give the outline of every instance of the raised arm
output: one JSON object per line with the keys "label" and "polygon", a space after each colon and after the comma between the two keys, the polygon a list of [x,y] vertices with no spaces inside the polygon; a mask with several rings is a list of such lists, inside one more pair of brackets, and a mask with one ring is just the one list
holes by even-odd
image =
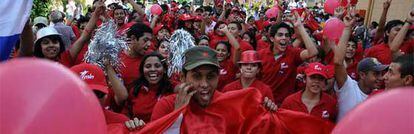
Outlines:
{"label": "raised arm", "polygon": [[399,50],[400,47],[403,42],[406,35],[408,31],[410,26],[413,25],[414,21],[414,9],[412,9],[409,13],[407,18],[406,19],[404,24],[394,39],[389,45],[389,46],[391,50],[393,55],[396,56],[400,55],[401,54]]}
{"label": "raised arm", "polygon": [[91,37],[91,35],[96,26],[96,23],[101,15],[105,14],[105,6],[102,4],[104,3],[99,3],[97,7],[89,21],[85,27],[81,35],[78,40],[77,39],[69,50],[71,56],[74,60],[76,58],[83,47],[83,46]]}
{"label": "raised arm", "polygon": [[[134,10],[137,11],[138,14],[142,16],[143,15],[145,15],[145,13],[144,9],[140,8],[142,7],[136,3],[135,2],[134,0],[128,0],[128,3],[131,4]],[[144,1],[145,3],[145,0]]]}
{"label": "raised arm", "polygon": [[390,6],[392,0],[386,0],[383,4],[383,12],[382,12],[378,27],[377,31],[374,38],[374,41],[377,41],[381,39],[382,38],[383,38],[385,30],[386,17],[387,17],[388,10]]}
{"label": "raised arm", "polygon": [[28,20],[25,25],[22,33],[20,37],[20,44],[19,53],[19,57],[28,57],[33,56],[34,46],[34,35],[32,30],[32,26],[30,25],[29,20]]}
{"label": "raised arm", "polygon": [[306,31],[302,22],[303,20],[303,15],[301,18],[297,12],[296,11],[294,15],[291,19],[292,23],[293,21],[294,23],[295,32],[296,30],[299,34],[299,36],[302,40],[305,45],[306,49],[300,53],[300,56],[302,60],[305,60],[309,58],[313,57],[318,54],[318,49],[317,51],[316,45],[312,40],[309,35]]}
{"label": "raised arm", "polygon": [[114,93],[114,99],[117,105],[122,105],[124,102],[128,97],[128,93],[126,88],[119,78],[118,78],[116,73],[112,66],[110,64],[106,63],[105,67],[105,71],[107,74],[107,79],[110,86]]}
{"label": "raised arm", "polygon": [[159,16],[158,15],[154,15],[154,17],[152,19],[150,26],[153,30],[159,18]]}
{"label": "raised arm", "polygon": [[339,88],[340,88],[345,84],[347,77],[347,73],[346,68],[344,64],[346,50],[347,44],[351,35],[352,31],[352,27],[355,21],[352,17],[348,15],[349,16],[344,17],[345,28],[344,29],[341,37],[339,41],[338,47],[335,49],[334,50],[334,54],[335,74],[335,78]]}
{"label": "raised arm", "polygon": [[230,45],[231,43],[232,48],[233,49],[229,51],[232,51],[232,60],[235,66],[239,65],[236,63],[239,61],[241,53],[240,45],[236,38],[231,34],[233,33],[230,33],[227,27],[227,26],[224,27],[220,29],[223,33],[225,33],[226,36],[229,40]]}

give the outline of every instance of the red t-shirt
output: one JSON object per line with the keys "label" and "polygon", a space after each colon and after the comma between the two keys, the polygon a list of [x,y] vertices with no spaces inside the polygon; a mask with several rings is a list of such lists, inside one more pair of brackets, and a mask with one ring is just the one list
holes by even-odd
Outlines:
{"label": "red t-shirt", "polygon": [[122,114],[116,113],[106,109],[103,109],[104,117],[105,115],[106,124],[118,123],[122,123],[122,124],[129,120],[129,118]]}
{"label": "red t-shirt", "polygon": [[276,60],[273,53],[270,49],[264,49],[258,52],[261,59],[263,67],[261,80],[265,83],[271,87],[275,101],[278,104],[282,103],[283,99],[296,91],[295,84],[296,75],[296,71],[298,66],[303,63],[303,61],[300,56],[300,54],[302,51],[301,49],[295,48],[288,46],[284,53]]}
{"label": "red t-shirt", "polygon": [[[249,87],[253,87],[258,89],[264,97],[267,97],[273,101],[275,101],[274,100],[273,96],[272,91],[269,86],[265,84],[259,80],[256,79],[251,85],[249,85]],[[236,80],[228,84],[224,87],[222,91],[225,92],[237,90],[239,90],[243,89],[243,87],[240,80]]]}
{"label": "red t-shirt", "polygon": [[249,50],[253,50],[253,48],[250,43],[249,43],[245,41],[240,38],[237,39],[237,40],[240,46],[241,53],[242,52]]}
{"label": "red t-shirt", "polygon": [[322,119],[329,120],[335,123],[335,119],[337,114],[337,102],[334,98],[327,94],[322,92],[320,100],[317,105],[314,106],[311,111],[308,111],[308,110],[306,106],[302,101],[302,95],[303,91],[299,91],[287,97],[283,102],[280,108],[284,108],[290,110],[297,111],[309,114],[318,117]]}
{"label": "red t-shirt", "polygon": [[365,57],[371,57],[375,58],[380,62],[383,64],[389,65],[390,64],[392,60],[392,56],[391,51],[388,45],[389,44],[381,43],[383,44],[376,45],[370,48],[365,51]]}
{"label": "red t-shirt", "polygon": [[131,87],[132,82],[138,79],[139,75],[139,67],[143,56],[133,57],[131,57],[123,52],[121,52],[120,57],[120,59],[124,65],[123,67],[120,67],[121,78],[123,79],[124,83],[124,84],[127,88]]}
{"label": "red t-shirt", "polygon": [[352,64],[348,65],[346,69],[348,74],[352,79],[357,80],[358,80],[358,75],[357,66],[359,61],[356,61],[354,58],[354,62]]}
{"label": "red t-shirt", "polygon": [[133,25],[137,22],[132,21],[132,22],[127,23],[123,25],[117,29],[117,35],[121,36],[125,34],[126,34],[126,33],[132,25]]}
{"label": "red t-shirt", "polygon": [[78,54],[74,62],[75,65],[79,64],[84,62],[84,58],[88,50],[88,48],[89,44],[87,43],[85,43]]}
{"label": "red t-shirt", "polygon": [[269,43],[262,40],[259,40],[257,43],[257,45],[256,50],[259,51],[263,49],[270,49],[270,44]]}
{"label": "red t-shirt", "polygon": [[227,37],[225,36],[221,36],[217,35],[213,32],[212,32],[208,34],[209,38],[210,38],[209,45],[210,48],[215,49],[217,45],[218,42],[223,41],[228,41]]}
{"label": "red t-shirt", "polygon": [[223,87],[227,84],[234,81],[236,78],[236,74],[238,71],[238,69],[234,64],[231,58],[228,58],[223,61],[218,64],[220,64],[219,77],[219,81],[217,86],[217,90],[222,91]]}
{"label": "red t-shirt", "polygon": [[58,61],[59,63],[69,68],[73,66],[74,64],[75,66],[74,62],[74,58],[73,60],[70,54],[69,50],[67,50],[61,53],[59,58]]}
{"label": "red t-shirt", "polygon": [[414,39],[410,40],[403,42],[401,46],[400,47],[400,51],[404,54],[410,54],[414,53]]}
{"label": "red t-shirt", "polygon": [[127,113],[128,107],[131,107],[132,112],[133,116],[143,120],[143,121],[147,123],[150,121],[152,112],[155,105],[160,99],[163,96],[157,96],[158,86],[154,87],[150,87],[142,86],[137,95],[136,97],[134,94],[134,88],[129,89],[128,101],[126,107],[123,112],[123,113]]}

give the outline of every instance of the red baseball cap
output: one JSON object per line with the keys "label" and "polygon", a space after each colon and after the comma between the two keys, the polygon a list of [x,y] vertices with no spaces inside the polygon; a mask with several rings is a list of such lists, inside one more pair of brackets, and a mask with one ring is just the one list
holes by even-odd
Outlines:
{"label": "red baseball cap", "polygon": [[314,63],[310,63],[305,70],[306,77],[307,76],[316,75],[320,75],[324,77],[326,79],[328,79],[326,66],[318,62],[312,62]]}
{"label": "red baseball cap", "polygon": [[87,83],[91,90],[97,90],[102,92],[106,94],[108,93],[108,88],[103,70],[98,66],[96,65],[85,63],[83,63],[69,68],[84,81]]}
{"label": "red baseball cap", "polygon": [[260,63],[262,62],[259,57],[256,51],[252,50],[246,50],[248,51],[244,51],[241,55],[241,58],[239,62],[238,61],[239,65],[241,63]]}
{"label": "red baseball cap", "polygon": [[157,35],[160,30],[165,29],[166,29],[170,32],[171,31],[166,25],[160,24],[162,25],[157,25],[153,30],[153,34],[156,35]]}

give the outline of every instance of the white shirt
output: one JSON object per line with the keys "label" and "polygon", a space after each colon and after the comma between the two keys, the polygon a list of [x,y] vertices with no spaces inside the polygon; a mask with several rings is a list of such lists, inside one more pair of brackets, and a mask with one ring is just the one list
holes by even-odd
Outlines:
{"label": "white shirt", "polygon": [[350,111],[363,101],[367,99],[368,95],[362,92],[358,85],[358,82],[354,80],[348,75],[347,74],[347,78],[343,86],[339,89],[337,83],[335,82],[334,88],[337,93],[338,97],[338,108],[339,106],[337,121],[338,122]]}

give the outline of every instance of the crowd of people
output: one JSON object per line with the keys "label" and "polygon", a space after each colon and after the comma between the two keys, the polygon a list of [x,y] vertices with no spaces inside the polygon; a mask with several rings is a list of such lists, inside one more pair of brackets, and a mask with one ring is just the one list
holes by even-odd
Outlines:
{"label": "crowd of people", "polygon": [[[174,2],[160,5],[163,11],[159,14],[145,12],[144,4],[130,0],[118,3],[113,3],[106,6],[102,0],[94,0],[92,8],[87,13],[77,18],[65,19],[65,13],[57,10],[51,11],[49,16],[39,16],[26,24],[10,61],[22,57],[33,57],[57,62],[69,68],[88,84],[101,103],[107,124],[121,123],[130,131],[139,131],[149,123],[156,121],[187,105],[192,113],[180,116],[175,123],[181,123],[181,131],[203,129],[213,132],[228,132],[241,122],[235,115],[224,117],[216,114],[232,112],[231,108],[221,107],[212,114],[212,109],[216,102],[222,102],[224,96],[230,96],[240,90],[257,90],[263,103],[256,104],[271,112],[277,112],[281,109],[296,111],[333,124],[337,123],[359,104],[373,96],[400,87],[409,87],[414,85],[414,8],[401,20],[387,20],[387,12],[393,0],[386,0],[383,5],[382,15],[379,22],[372,22],[368,28],[363,24],[364,18],[356,12],[355,8],[350,4],[336,8],[334,14],[328,14],[316,9],[295,6],[282,2],[274,5],[278,12],[276,16],[266,16],[267,7],[255,12],[260,16],[254,16],[241,5],[218,0],[214,5],[197,7],[193,5]],[[94,37],[94,31],[112,18],[117,26],[117,35],[127,38],[129,48],[118,54],[123,66],[118,70],[106,61],[104,67],[85,62],[84,57],[88,50],[89,43]],[[196,46],[185,51],[183,69],[180,73],[171,76],[167,75],[171,53],[169,48],[171,35],[178,29],[183,29],[192,35]],[[321,29],[329,18],[338,18],[345,24],[340,39],[334,40],[327,37]],[[203,119],[192,117],[199,116]]]}

